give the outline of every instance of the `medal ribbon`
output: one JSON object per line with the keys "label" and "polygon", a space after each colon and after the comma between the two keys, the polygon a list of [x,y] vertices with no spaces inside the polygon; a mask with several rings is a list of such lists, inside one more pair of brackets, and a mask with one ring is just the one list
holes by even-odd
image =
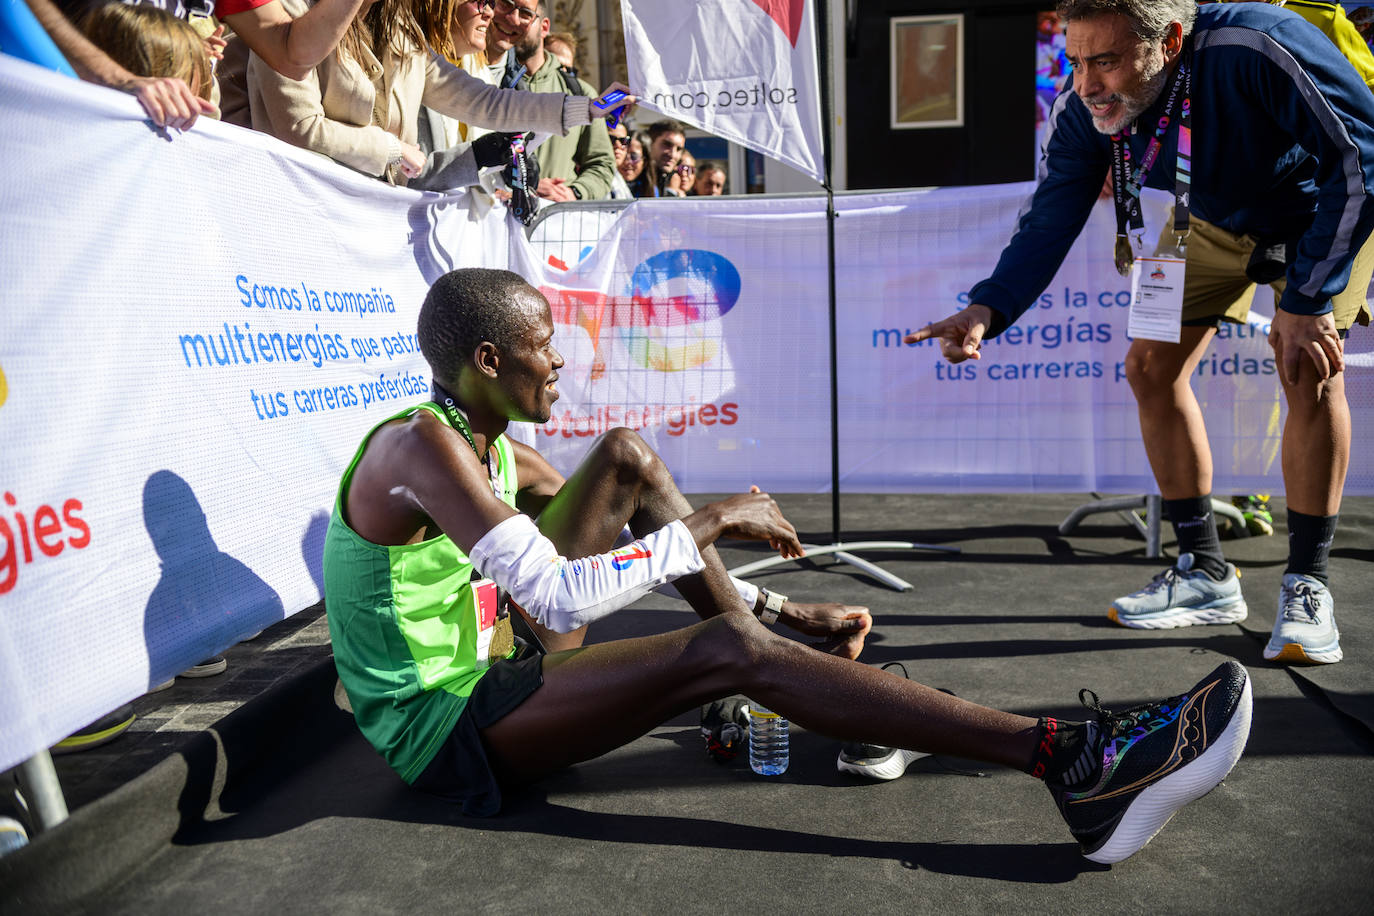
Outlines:
{"label": "medal ribbon", "polygon": [[1180,108],[1175,189],[1176,201],[1174,227],[1181,243],[1188,233],[1188,204],[1191,174],[1191,122],[1190,101],[1192,72],[1191,45],[1185,51],[1170,86],[1165,108],[1138,166],[1131,171],[1131,155],[1124,132],[1111,136],[1112,152],[1112,187],[1117,219],[1117,234],[1115,246],[1115,262],[1120,273],[1127,277],[1134,259],[1128,236],[1129,229],[1143,233],[1144,225],[1140,202],[1140,191],[1159,156],[1176,111]]}
{"label": "medal ribbon", "polygon": [[[458,406],[454,397],[436,382],[432,381],[432,400],[442,408],[450,422],[451,426],[459,432],[487,471],[493,494],[501,498],[500,482],[497,477],[497,471],[489,460],[490,448],[486,457],[479,453],[465,414]],[[492,656],[504,658],[513,646],[513,633],[509,617],[508,596],[504,589],[498,589],[498,617],[491,647]],[[474,580],[479,576],[475,568],[473,574]]]}

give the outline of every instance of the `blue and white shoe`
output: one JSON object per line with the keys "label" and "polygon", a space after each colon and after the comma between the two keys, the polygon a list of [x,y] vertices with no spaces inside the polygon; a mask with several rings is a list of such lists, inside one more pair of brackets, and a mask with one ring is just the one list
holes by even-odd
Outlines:
{"label": "blue and white shoe", "polygon": [[1234,661],[1227,661],[1183,695],[1116,713],[1102,708],[1091,691],[1080,691],[1080,699],[1097,713],[1097,732],[1093,740],[1098,767],[1077,786],[1047,784],[1062,814],[1087,859],[1108,864],[1121,861],[1144,847],[1178,810],[1212,790],[1227,776],[1242,755],[1251,728],[1252,690],[1246,669]]}
{"label": "blue and white shoe", "polygon": [[1282,581],[1277,616],[1270,639],[1263,652],[1263,658],[1285,662],[1327,664],[1342,661],[1343,655],[1339,643],[1339,633],[1334,620],[1334,602],[1328,587],[1319,580],[1309,576],[1297,574],[1285,574]]}
{"label": "blue and white shoe", "polygon": [[1233,564],[1227,564],[1225,578],[1218,582],[1203,571],[1193,569],[1193,554],[1182,553],[1175,566],[1156,575],[1145,588],[1114,601],[1108,611],[1109,618],[1120,625],[1133,628],[1162,629],[1205,624],[1224,624],[1238,622],[1246,618],[1248,610],[1240,589],[1239,572]]}

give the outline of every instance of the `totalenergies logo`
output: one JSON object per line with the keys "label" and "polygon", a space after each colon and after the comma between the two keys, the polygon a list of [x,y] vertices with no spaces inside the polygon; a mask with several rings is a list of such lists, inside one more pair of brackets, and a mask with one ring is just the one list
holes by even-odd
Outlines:
{"label": "totalenergies logo", "polygon": [[706,335],[711,329],[708,324],[726,314],[738,301],[741,288],[740,274],[730,261],[717,253],[698,249],[678,249],[661,252],[640,263],[632,272],[627,289],[619,295],[608,295],[596,290],[540,286],[540,291],[549,301],[555,323],[580,326],[587,332],[597,352],[596,366],[601,366],[600,351],[603,330],[611,330],[624,343],[635,365],[663,372],[677,372],[706,364],[719,356],[720,340]]}

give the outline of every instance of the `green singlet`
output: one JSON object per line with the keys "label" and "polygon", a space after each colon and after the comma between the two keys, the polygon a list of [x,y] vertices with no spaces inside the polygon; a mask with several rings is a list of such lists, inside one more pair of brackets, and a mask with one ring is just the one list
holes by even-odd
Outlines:
{"label": "green singlet", "polygon": [[[369,431],[343,476],[325,541],[323,570],[328,620],[337,670],[363,734],[407,784],[413,782],[428,765],[455,724],[485,667],[479,667],[476,650],[477,629],[471,581],[474,569],[468,557],[446,534],[411,545],[389,546],[375,544],[359,536],[345,520],[343,509],[352,475],[371,437],[382,424],[427,410],[449,425],[441,407],[427,402],[387,418]],[[511,445],[504,435],[492,442],[489,454],[496,465],[492,478],[497,497],[514,508],[518,479]]]}

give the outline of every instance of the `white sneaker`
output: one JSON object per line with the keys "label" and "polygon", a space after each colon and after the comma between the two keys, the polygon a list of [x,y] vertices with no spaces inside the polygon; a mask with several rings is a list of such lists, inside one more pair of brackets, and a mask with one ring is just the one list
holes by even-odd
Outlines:
{"label": "white sneaker", "polygon": [[1270,639],[1263,652],[1264,659],[1301,663],[1333,663],[1341,661],[1343,656],[1339,643],[1339,633],[1334,621],[1334,602],[1328,587],[1313,577],[1297,574],[1285,574],[1282,581],[1277,616]]}
{"label": "white sneaker", "polygon": [[911,762],[930,755],[922,752],[856,742],[844,743],[837,760],[838,771],[879,780],[893,780],[903,775]]}
{"label": "white sneaker", "polygon": [[1179,556],[1175,566],[1156,575],[1145,588],[1114,601],[1108,611],[1109,618],[1120,625],[1133,628],[1156,629],[1173,628],[1203,624],[1226,624],[1244,620],[1248,612],[1239,584],[1239,572],[1233,564],[1227,564],[1225,578],[1218,582],[1202,571],[1193,569],[1193,554],[1184,553]]}

